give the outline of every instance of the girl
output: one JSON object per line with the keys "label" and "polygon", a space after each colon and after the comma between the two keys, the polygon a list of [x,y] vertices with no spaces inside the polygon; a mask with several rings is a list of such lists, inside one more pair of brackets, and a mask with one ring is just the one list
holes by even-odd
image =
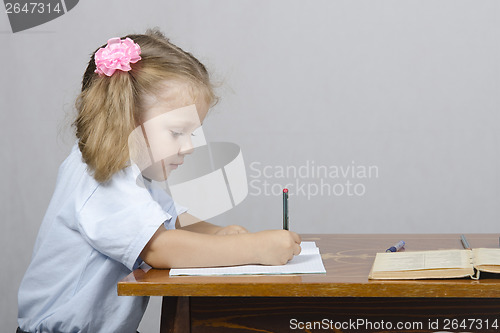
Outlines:
{"label": "girl", "polygon": [[[21,283],[18,298],[18,332],[136,332],[148,301],[148,297],[117,297],[116,283],[144,262],[155,268],[218,266],[249,264],[279,265],[285,263],[300,252],[300,237],[296,234],[282,229],[251,233],[239,226],[220,227],[203,221],[199,222],[183,208],[177,206],[166,193],[149,180],[163,180],[182,163],[185,155],[192,152],[191,134],[202,122],[216,99],[205,67],[189,53],[174,45],[158,30],[148,30],[145,34],[114,38],[93,53],[83,77],[81,93],[76,102],[78,114],[75,122],[77,141],[70,154],[60,167],[55,190],[37,237],[31,262]],[[144,129],[147,122],[160,116],[165,125],[157,126],[146,145],[150,152],[153,144],[163,143],[162,159],[150,165],[142,166],[130,159],[135,147],[129,146],[129,135],[137,128]],[[175,132],[169,125],[175,122]]]}

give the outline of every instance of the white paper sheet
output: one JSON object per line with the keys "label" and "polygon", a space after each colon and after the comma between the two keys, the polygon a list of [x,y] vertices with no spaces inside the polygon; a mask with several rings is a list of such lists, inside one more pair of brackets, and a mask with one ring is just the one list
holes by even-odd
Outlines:
{"label": "white paper sheet", "polygon": [[301,253],[284,265],[277,266],[255,265],[247,265],[223,267],[195,268],[171,269],[169,274],[170,276],[189,275],[203,276],[220,275],[266,275],[271,274],[275,275],[288,274],[299,274],[322,273],[326,273],[319,250],[319,249],[314,242],[301,242]]}

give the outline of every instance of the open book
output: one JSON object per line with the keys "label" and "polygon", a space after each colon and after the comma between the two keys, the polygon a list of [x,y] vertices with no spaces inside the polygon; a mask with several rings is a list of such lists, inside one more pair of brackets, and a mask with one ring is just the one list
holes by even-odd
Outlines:
{"label": "open book", "polygon": [[480,271],[495,273],[500,273],[500,249],[486,248],[478,248],[470,250],[444,250],[426,251],[383,253],[377,253],[371,270],[369,275],[369,279],[423,279],[454,278],[465,277],[469,276],[473,279],[479,279]]}
{"label": "open book", "polygon": [[301,253],[284,265],[273,266],[259,265],[248,265],[221,267],[197,268],[170,269],[169,276],[190,275],[206,276],[217,275],[245,275],[249,274],[253,275],[258,274],[295,274],[318,273],[326,273],[319,250],[316,246],[315,242],[301,242]]}

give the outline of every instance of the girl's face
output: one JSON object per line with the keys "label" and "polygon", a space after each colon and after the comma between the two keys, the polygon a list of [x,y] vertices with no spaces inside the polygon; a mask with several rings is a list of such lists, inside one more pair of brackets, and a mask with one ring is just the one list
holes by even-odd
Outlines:
{"label": "girl's face", "polygon": [[192,136],[194,131],[200,127],[208,111],[209,105],[203,101],[194,102],[189,96],[188,86],[181,83],[167,83],[166,88],[160,99],[152,99],[148,101],[150,105],[143,114],[142,124],[134,130],[131,136],[143,143],[138,145],[131,157],[138,165],[145,177],[157,181],[162,181],[166,180],[171,171],[179,167],[183,163],[185,154],[190,154],[193,150]]}

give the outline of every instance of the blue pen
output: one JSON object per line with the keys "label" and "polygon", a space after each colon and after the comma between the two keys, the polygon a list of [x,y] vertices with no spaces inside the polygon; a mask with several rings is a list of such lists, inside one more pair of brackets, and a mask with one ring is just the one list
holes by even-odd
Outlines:
{"label": "blue pen", "polygon": [[396,252],[400,250],[400,249],[404,247],[405,243],[404,241],[399,241],[398,243],[393,246],[392,246],[385,251],[388,252]]}
{"label": "blue pen", "polygon": [[470,250],[471,248],[465,236],[465,235],[462,234],[461,237],[462,244],[464,248],[465,249],[466,249]]}

